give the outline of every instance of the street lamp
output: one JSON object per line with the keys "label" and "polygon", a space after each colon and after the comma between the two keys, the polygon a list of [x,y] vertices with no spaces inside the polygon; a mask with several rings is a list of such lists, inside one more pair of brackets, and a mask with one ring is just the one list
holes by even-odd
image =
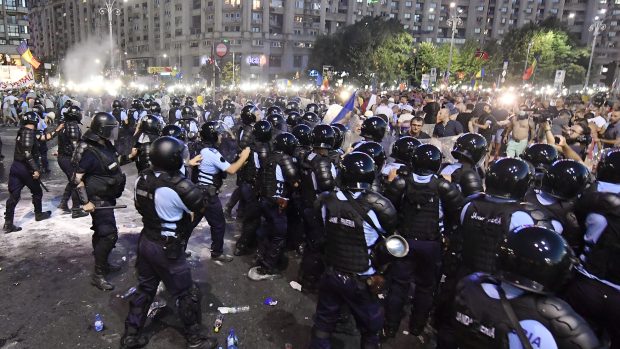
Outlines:
{"label": "street lamp", "polygon": [[[113,30],[112,23],[113,15],[119,16],[121,14],[121,10],[115,7],[117,0],[105,0],[104,7],[100,8],[99,11],[100,14],[103,15],[107,13],[108,18],[110,42],[110,70],[113,70],[114,66],[114,51]],[[123,2],[127,2],[127,0],[123,0]]]}
{"label": "street lamp", "polygon": [[453,1],[450,4],[450,16],[447,20],[447,24],[452,28],[451,38],[449,55],[449,59],[445,79],[449,84],[450,71],[452,63],[453,55],[453,50],[455,35],[457,32],[457,26],[462,24],[463,22],[460,17],[461,10],[456,10],[456,5]]}
{"label": "street lamp", "polygon": [[[596,16],[593,23],[590,26],[588,30],[593,33],[592,47],[585,81],[584,88],[588,87],[589,83],[591,68],[593,60],[597,37],[600,33],[602,31],[606,29],[606,24],[603,23],[603,18]],[[603,14],[606,12],[602,9],[601,12]]]}

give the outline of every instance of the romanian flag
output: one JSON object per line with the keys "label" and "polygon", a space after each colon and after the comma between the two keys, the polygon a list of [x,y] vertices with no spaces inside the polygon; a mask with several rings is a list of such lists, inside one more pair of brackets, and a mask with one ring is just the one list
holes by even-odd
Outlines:
{"label": "romanian flag", "polygon": [[22,41],[20,45],[17,47],[17,51],[25,61],[31,65],[34,69],[38,69],[39,65],[40,67],[40,62],[35,58],[30,50],[26,41]]}
{"label": "romanian flag", "polygon": [[530,66],[530,67],[527,68],[523,74],[522,79],[525,81],[529,80],[533,75],[535,71],[539,57],[537,56],[533,58],[535,59],[534,60]]}

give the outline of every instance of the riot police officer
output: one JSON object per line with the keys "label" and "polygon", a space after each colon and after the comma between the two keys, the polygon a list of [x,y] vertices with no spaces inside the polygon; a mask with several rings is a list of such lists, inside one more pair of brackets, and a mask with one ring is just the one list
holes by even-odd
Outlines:
{"label": "riot police officer", "polygon": [[168,114],[168,124],[175,124],[180,118],[181,120],[181,102],[178,97],[174,97],[171,102],[171,107]]}
{"label": "riot police officer", "polygon": [[183,165],[184,145],[175,138],[164,136],[154,141],[150,150],[151,168],[144,171],[136,183],[135,205],[142,218],[144,226],[140,234],[136,266],[139,284],[136,293],[130,297],[130,308],[125,323],[125,332],[121,339],[121,349],[141,348],[148,343],[148,338],[141,333],[147,318],[148,309],[156,294],[159,283],[163,281],[166,288],[177,304],[179,316],[183,324],[189,348],[217,348],[217,339],[206,336],[202,326],[201,293],[197,285],[193,283],[190,269],[183,250],[191,231],[191,212],[203,211],[203,200],[202,191],[178,171]]}
{"label": "riot police officer", "polygon": [[466,197],[483,191],[482,176],[482,170],[478,165],[484,156],[487,154],[488,146],[485,138],[479,134],[469,133],[465,133],[457,138],[451,152],[452,156],[458,161],[444,167],[441,172],[442,176],[458,186]]}
{"label": "riot police officer", "polygon": [[360,135],[365,141],[374,141],[380,144],[385,135],[387,128],[387,122],[383,119],[377,116],[373,116],[364,120],[361,126]]}
{"label": "riot police officer", "polygon": [[342,148],[347,130],[345,126],[338,123],[336,123],[331,125],[334,130],[335,138],[334,147],[329,151],[329,155],[331,160],[334,164],[334,166],[338,167],[342,157],[344,155],[344,151]]}
{"label": "riot police officer", "polygon": [[375,294],[380,288],[381,279],[378,275],[377,266],[370,257],[369,250],[380,244],[383,237],[392,233],[397,225],[397,213],[393,205],[384,197],[370,190],[375,172],[373,160],[366,154],[354,151],[343,158],[339,172],[340,191],[322,193],[319,200],[322,215],[319,219],[323,225],[325,272],[321,278],[310,348],[314,349],[331,348],[330,335],[334,330],[342,307],[347,304],[355,318],[361,338],[361,348],[380,348],[379,333],[383,324],[383,312]]}
{"label": "riot police officer", "polygon": [[581,252],[583,245],[583,234],[574,213],[574,201],[585,190],[588,183],[590,174],[587,168],[582,164],[576,161],[570,160],[558,160],[551,165],[543,175],[542,181],[539,189],[531,187],[527,192],[524,200],[534,205],[544,212],[550,217],[554,231],[562,235],[577,254]]}
{"label": "riot police officer", "polygon": [[[287,243],[290,248],[296,249],[299,254],[303,255],[304,228],[303,215],[303,209],[300,186],[293,189],[288,205],[287,215],[288,214],[287,220],[288,230]],[[292,133],[298,141],[297,145],[293,153],[293,158],[298,174],[301,175],[302,166],[302,162],[305,158],[312,150],[312,145],[311,137],[312,129],[308,126],[304,124],[300,124],[292,128]]]}
{"label": "riot police officer", "polygon": [[175,124],[183,129],[187,132],[186,137],[188,141],[194,140],[197,136],[199,131],[197,122],[195,118],[195,112],[192,107],[185,105],[181,110],[181,118]]}
{"label": "riot police officer", "polygon": [[354,151],[362,152],[367,154],[372,157],[375,164],[375,180],[373,181],[372,190],[378,193],[383,193],[384,187],[384,179],[382,175],[382,170],[387,159],[387,156],[383,148],[379,143],[372,141],[365,141],[358,144]]}
{"label": "riot police officer", "polygon": [[310,291],[315,288],[323,269],[319,253],[319,245],[321,237],[320,226],[316,223],[320,220],[315,214],[314,203],[319,193],[331,191],[335,188],[336,169],[329,157],[329,150],[333,148],[335,140],[335,134],[333,128],[328,125],[316,125],[312,132],[312,143],[313,149],[302,162],[301,183],[300,187],[306,238],[306,244],[300,268],[302,286]]}
{"label": "riot police officer", "polygon": [[200,136],[206,147],[200,151],[201,160],[198,166],[197,183],[204,193],[204,213],[196,216],[193,223],[195,228],[204,215],[210,227],[212,243],[211,248],[211,259],[216,261],[227,262],[232,261],[232,256],[225,254],[223,250],[224,237],[226,224],[221,202],[218,195],[226,174],[235,174],[244,164],[247,160],[250,154],[250,149],[245,147],[239,155],[239,159],[231,164],[221,155],[217,147],[220,140],[217,122],[209,121],[202,125],[200,132]]}
{"label": "riot police officer", "polygon": [[131,108],[127,111],[128,119],[127,126],[127,130],[130,135],[134,135],[136,130],[137,123],[145,116],[147,115],[147,110],[145,110],[143,103],[140,99],[135,99],[132,101]]}
{"label": "riot police officer", "polygon": [[[5,213],[5,223],[3,229],[5,233],[20,231],[21,227],[14,225],[14,216],[15,208],[21,197],[21,191],[24,186],[28,187],[32,194],[32,199],[35,215],[35,220],[39,221],[47,219],[51,216],[51,211],[42,211],[42,190],[40,182],[40,168],[35,159],[38,154],[38,148],[36,145],[36,128],[39,121],[39,115],[33,111],[28,111],[22,117],[22,126],[19,130],[16,138],[15,147],[14,160],[11,166],[8,183],[9,198],[7,199]],[[54,138],[57,134],[64,127],[61,123],[53,132],[42,135],[43,139],[48,140]]]}
{"label": "riot police officer", "polygon": [[141,131],[141,134],[136,143],[133,147],[130,155],[129,156],[129,160],[135,160],[135,162],[138,173],[140,173],[150,166],[149,153],[152,142],[160,136],[163,126],[163,122],[155,116],[149,114],[142,119],[139,127]]}
{"label": "riot police officer", "polygon": [[497,349],[520,348],[597,348],[601,346],[596,336],[586,321],[573,310],[567,303],[554,296],[572,275],[571,271],[575,262],[574,254],[563,238],[553,231],[540,227],[527,226],[518,228],[509,233],[498,251],[499,255],[497,272],[493,274],[483,273],[476,273],[469,275],[460,281],[455,299],[455,312],[453,318],[456,324],[456,335],[460,349],[489,348]]}
{"label": "riot police officer", "polygon": [[575,205],[575,213],[580,224],[585,230],[584,242],[585,246],[580,257],[582,263],[578,266],[576,276],[569,284],[562,296],[578,313],[589,321],[606,330],[610,338],[612,348],[620,347],[620,324],[617,318],[620,308],[620,239],[618,233],[620,225],[620,148],[613,148],[604,153],[596,168],[596,176],[597,180],[577,201]]}
{"label": "riot police officer", "polygon": [[261,184],[261,211],[267,226],[265,230],[267,234],[258,262],[258,266],[251,268],[247,275],[251,279],[257,281],[276,278],[280,276],[280,263],[286,246],[287,224],[287,213],[288,203],[293,189],[298,186],[299,179],[297,169],[292,156],[298,143],[294,135],[285,132],[276,136],[273,143],[273,151],[267,158],[262,169]]}
{"label": "riot police officer", "polygon": [[105,279],[105,275],[121,268],[108,262],[108,258],[118,239],[118,231],[113,209],[107,208],[116,205],[116,199],[121,196],[125,186],[126,178],[120,169],[119,156],[112,142],[118,137],[118,124],[116,120],[110,113],[98,112],[93,117],[89,130],[85,132],[74,154],[73,163],[76,168],[73,179],[79,198],[84,210],[90,213],[92,218],[92,243],[94,251],[95,266],[91,281],[92,285],[102,290],[111,290],[115,287]]}
{"label": "riot police officer", "polygon": [[537,188],[540,187],[544,174],[553,163],[559,159],[559,155],[557,150],[553,145],[540,143],[536,143],[529,146],[520,157],[524,160],[528,161],[534,168],[534,179],[532,185]]}
{"label": "riot police officer", "polygon": [[389,183],[399,175],[406,177],[411,169],[411,159],[415,150],[421,143],[420,141],[413,137],[409,136],[403,136],[394,142],[390,156],[393,160],[393,161],[384,165],[381,171],[384,183]]}
{"label": "riot police officer", "polygon": [[318,125],[321,121],[321,120],[317,114],[313,112],[307,112],[303,114],[301,119],[301,123],[313,128]]}
{"label": "riot police officer", "polygon": [[[58,141],[58,165],[67,177],[68,181],[60,202],[58,206],[65,214],[72,213],[72,218],[79,218],[89,215],[79,208],[80,204],[77,194],[74,190],[73,178],[74,172],[74,168],[72,162],[72,157],[81,138],[82,134],[80,127],[82,116],[80,107],[75,106],[71,106],[65,114],[64,123],[64,128],[59,132]],[[68,203],[70,197],[72,201],[73,210],[69,210]]]}
{"label": "riot police officer", "polygon": [[462,196],[456,186],[443,178],[437,176],[443,157],[440,149],[430,143],[416,146],[411,157],[412,173],[406,177],[400,176],[390,183],[385,192],[385,196],[393,203],[399,213],[398,231],[407,241],[411,248],[409,253],[405,258],[399,259],[391,265],[389,273],[391,284],[386,300],[386,324],[383,335],[388,338],[394,337],[399,327],[405,303],[408,298],[411,282],[415,281],[415,290],[412,303],[409,329],[410,333],[425,342],[427,336],[424,332],[433,304],[433,298],[439,282],[442,259],[442,235],[450,235],[458,223],[458,215],[462,206]]}
{"label": "riot police officer", "polygon": [[297,111],[291,110],[287,110],[289,111],[285,111],[286,117],[286,122],[288,126],[288,129],[292,130],[297,125],[301,124],[301,118],[302,118],[301,114]]}
{"label": "riot police officer", "polygon": [[115,142],[115,146],[118,150],[119,154],[126,155],[130,154],[132,145],[131,143],[133,132],[127,113],[124,109],[120,100],[114,100],[112,104],[112,109],[111,113],[115,118],[119,124],[119,139]]}
{"label": "riot police officer", "polygon": [[266,119],[272,124],[274,133],[272,139],[275,139],[276,136],[280,134],[288,131],[286,121],[282,115],[280,113],[272,112],[272,113],[267,115]]}

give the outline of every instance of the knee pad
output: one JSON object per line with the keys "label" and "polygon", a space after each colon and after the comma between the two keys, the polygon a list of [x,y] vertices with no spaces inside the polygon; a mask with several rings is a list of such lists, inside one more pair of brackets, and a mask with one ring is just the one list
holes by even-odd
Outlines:
{"label": "knee pad", "polygon": [[179,297],[177,303],[178,305],[179,315],[182,321],[186,327],[196,324],[200,324],[202,319],[201,314],[201,292],[197,285],[193,283],[192,287]]}

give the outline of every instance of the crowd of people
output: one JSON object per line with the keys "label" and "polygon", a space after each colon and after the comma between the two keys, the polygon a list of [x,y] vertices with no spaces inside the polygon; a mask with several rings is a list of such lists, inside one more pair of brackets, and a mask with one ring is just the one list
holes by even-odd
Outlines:
{"label": "crowd of people", "polygon": [[[161,281],[175,300],[190,348],[217,348],[217,342],[201,327],[200,289],[193,283],[186,249],[190,235],[204,217],[210,225],[211,259],[226,264],[238,256],[253,255],[255,262],[247,277],[255,282],[280,279],[287,264],[287,250],[300,255],[298,280],[304,291],[319,294],[309,348],[331,348],[330,338],[338,323],[352,315],[360,332],[362,348],[377,348],[395,337],[409,308],[407,331],[420,345],[435,340],[439,348],[620,348],[620,328],[613,315],[620,313],[620,125],[620,106],[599,93],[588,99],[579,95],[548,99],[533,97],[512,98],[474,93],[413,91],[379,94],[358,92],[353,111],[335,117],[329,113],[330,95],[280,96],[219,95],[215,100],[202,96],[175,97],[160,93],[128,99],[84,100],[44,93],[25,96],[23,107],[3,107],[6,122],[19,121],[14,160],[10,170],[4,233],[20,232],[12,217],[24,185],[32,192],[36,221],[51,218],[51,211],[42,211],[41,175],[47,170],[47,141],[58,137],[58,163],[68,179],[59,209],[77,219],[92,216],[94,270],[90,283],[102,290],[114,289],[107,276],[120,268],[108,260],[119,236],[113,208],[127,185],[123,167],[133,161],[140,175],[134,187],[136,209],[143,218],[136,267],[139,285],[131,300],[120,348],[140,348],[149,341],[141,331]],[[241,232],[233,251],[225,251],[226,219],[232,217],[235,206]],[[224,206],[219,192],[227,175],[236,175],[236,188]],[[454,138],[450,151],[441,150],[434,140]],[[86,130],[80,126],[85,115],[91,119]]]}

